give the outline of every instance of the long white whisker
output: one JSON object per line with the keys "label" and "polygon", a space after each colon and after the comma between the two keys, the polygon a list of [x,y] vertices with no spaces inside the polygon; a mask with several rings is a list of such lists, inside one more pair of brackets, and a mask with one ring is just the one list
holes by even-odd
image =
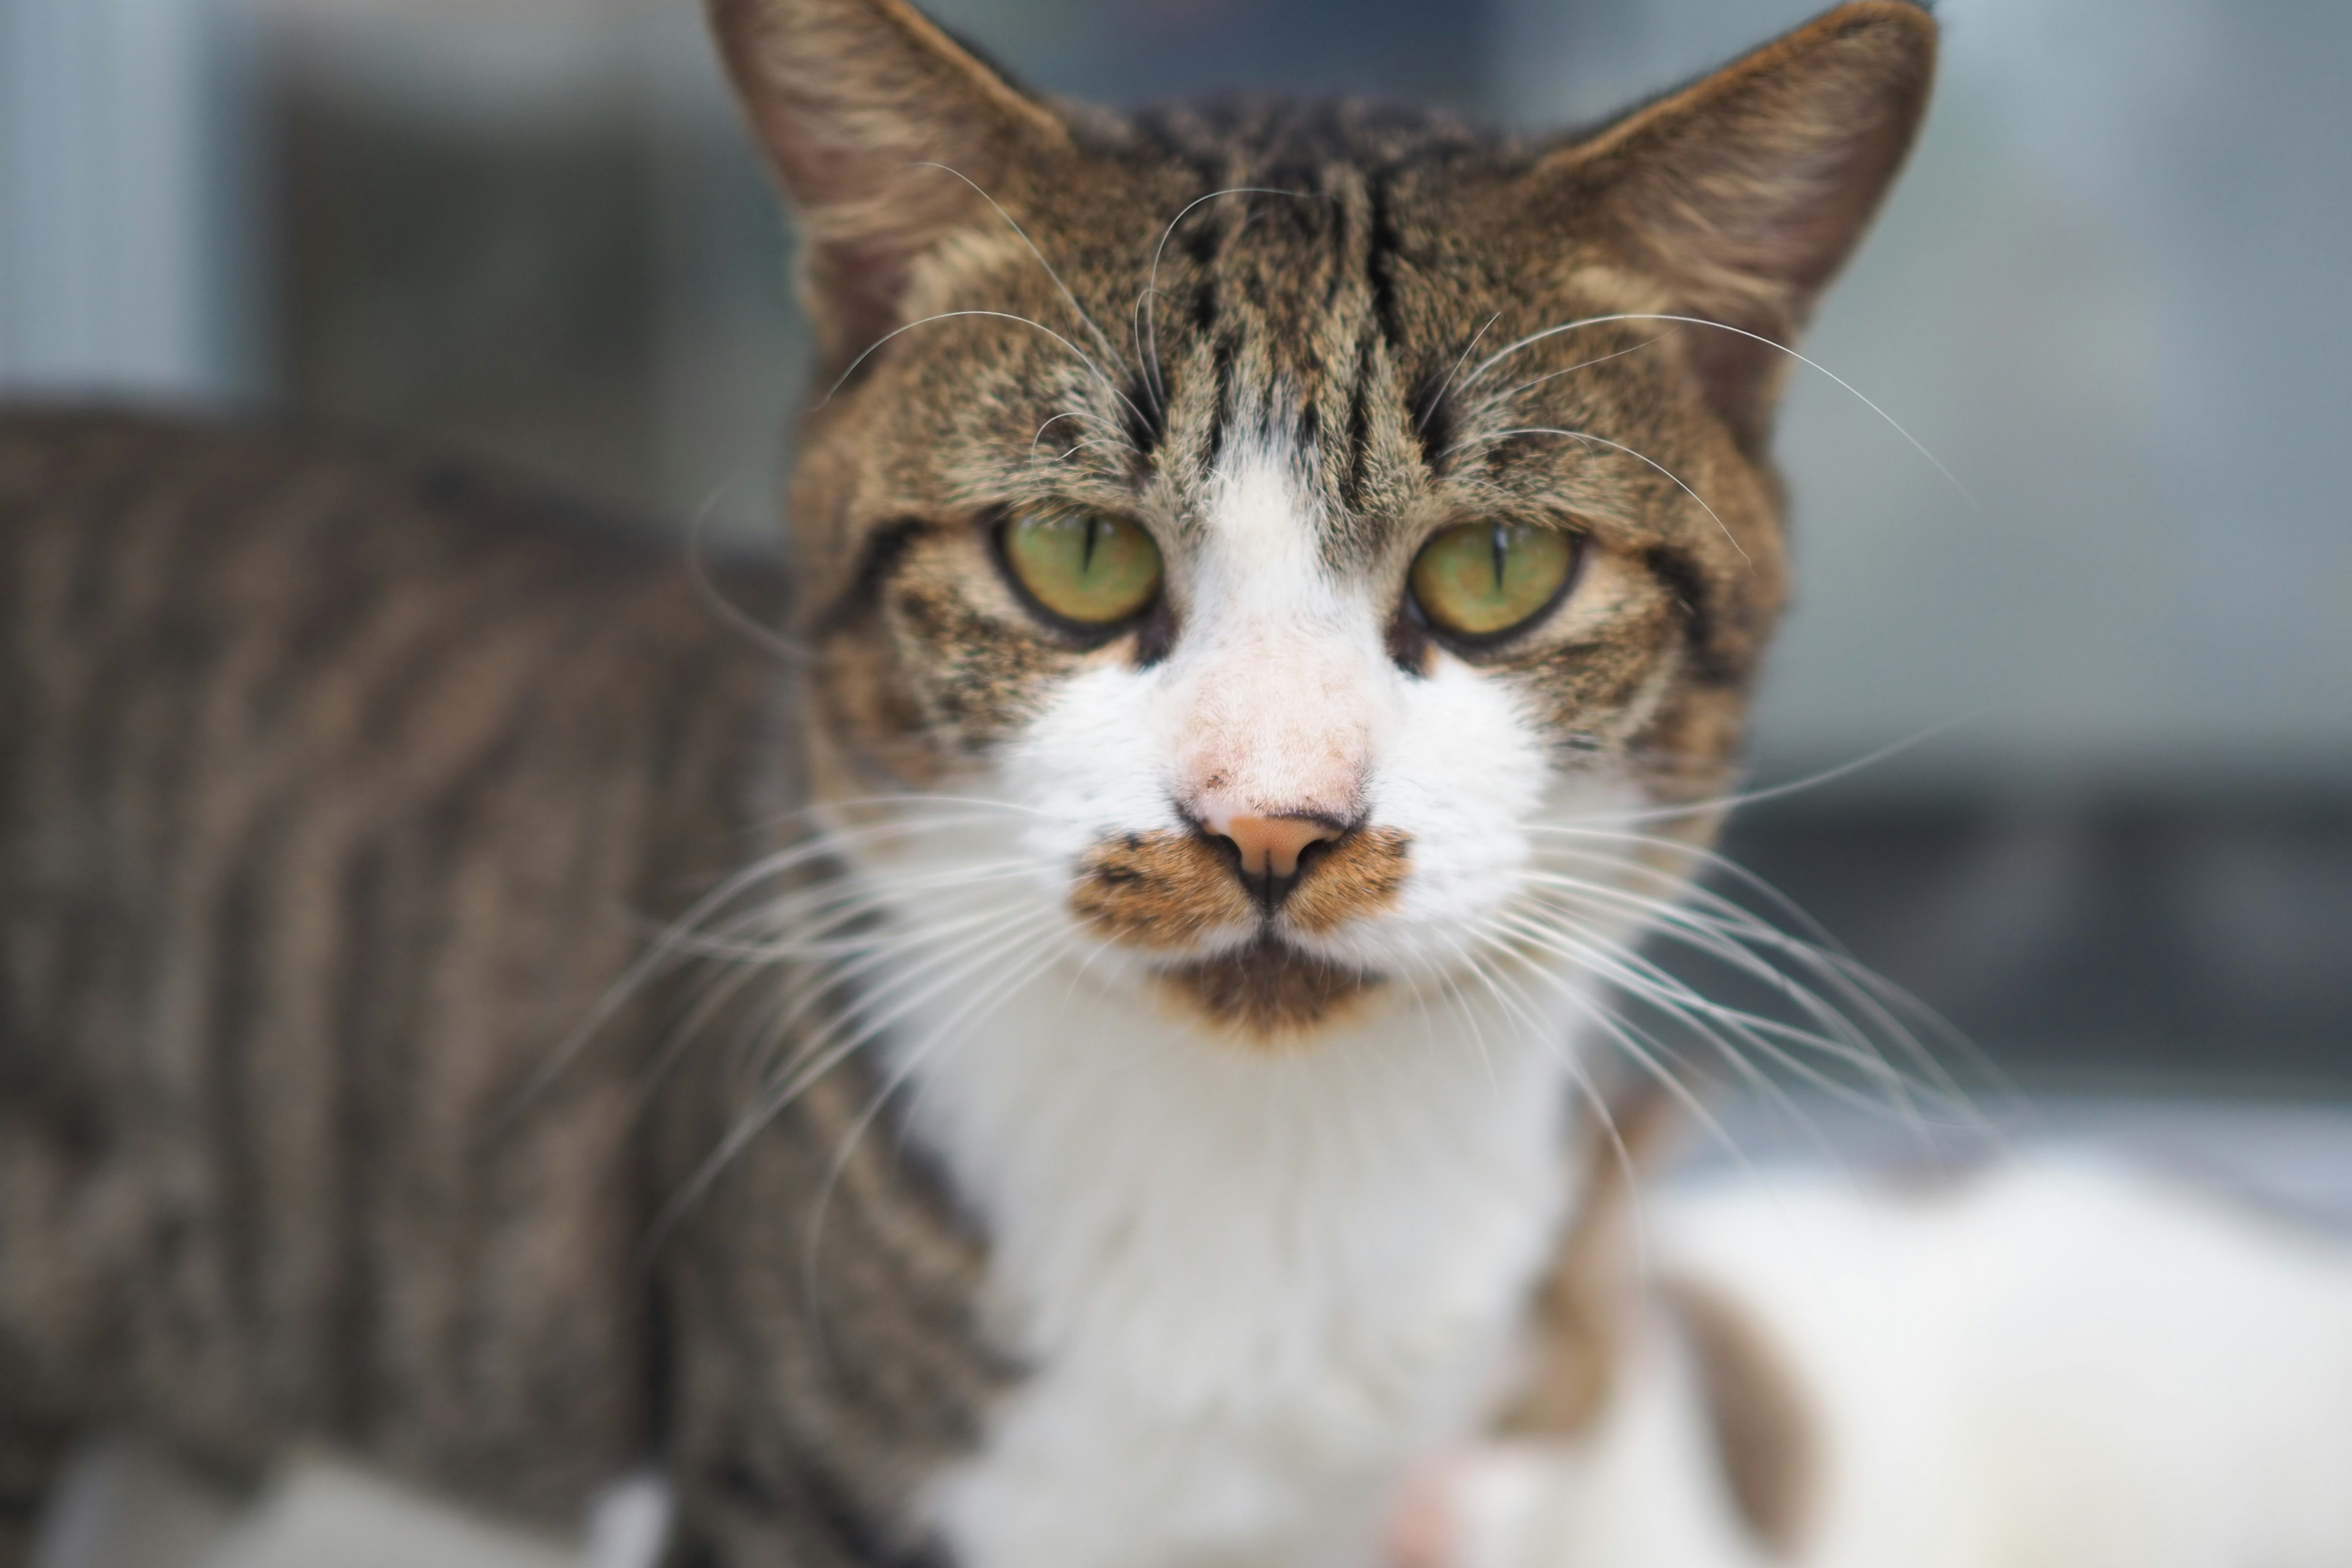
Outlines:
{"label": "long white whisker", "polygon": [[1928,742],[1973,720],[1974,714],[1947,721],[1879,748],[1864,755],[1810,775],[1776,785],[1710,797],[1685,804],[1625,812],[1597,812],[1585,819],[1596,823],[1624,824],[1677,820],[1790,795],[1837,781]]}
{"label": "long white whisker", "polygon": [[1092,422],[1105,428],[1107,435],[1099,439],[1117,442],[1133,451],[1133,444],[1115,421],[1086,410],[1072,409],[1055,414],[1041,424],[1034,434],[1029,448],[1030,460],[1034,463],[1038,447],[1045,431],[1054,424],[1067,419]]}
{"label": "long white whisker", "polygon": [[[1680,942],[1780,993],[1831,1031],[1829,1037],[1817,1036],[1727,1005],[1705,1002],[1710,1015],[1787,1037],[1820,1050],[1873,1075],[1902,1082],[1895,1069],[1876,1052],[1868,1036],[1843,1014],[1730,937],[1690,918],[1686,910],[1658,909],[1648,931],[1665,940]],[[1628,948],[1622,948],[1626,963],[1637,964],[1654,982],[1699,999],[1686,986]],[[1571,889],[1583,898],[1612,899],[1622,890],[1570,880]],[[1572,910],[1550,904],[1543,911],[1564,920],[1572,920]],[[1578,929],[1597,939],[1600,934],[1584,922],[1576,922]]]}
{"label": "long white whisker", "polygon": [[[1823,931],[1817,942],[1790,936],[1717,892],[1610,854],[1551,847],[1546,853],[1652,878],[1674,898],[1661,900],[1652,912],[1662,918],[1687,921],[1719,933],[1727,941],[1764,949],[1818,975],[1906,1052],[1943,1094],[1960,1103],[1968,1099],[1928,1047],[1897,1013],[1908,1012],[1927,1024],[1943,1043],[1968,1056],[1997,1083],[2000,1076],[1967,1037],[1906,993],[1854,959]],[[1821,931],[1804,911],[1761,879],[1718,855],[1708,857],[1717,869],[1738,874],[1803,923]],[[1766,964],[1774,984],[1788,988],[1792,977]],[[1595,835],[1645,843],[1670,843],[1631,835]],[[1818,1000],[1801,985],[1795,992],[1809,1008]]]}
{"label": "long white whisker", "polygon": [[[836,1019],[817,1038],[835,1037],[819,1051],[796,1051],[797,1068],[789,1071],[745,1112],[662,1210],[652,1228],[656,1237],[666,1234],[737,1155],[794,1100],[853,1052],[949,987],[989,967],[1032,938],[1034,919],[997,929],[994,942],[984,939],[955,951],[967,960],[940,974],[940,963],[919,967],[914,973],[934,971],[930,983],[911,994],[895,997],[895,1005],[879,1015],[865,1018],[853,1031],[841,1035]],[[859,1010],[854,1003],[844,1016]]]}
{"label": "long white whisker", "polygon": [[921,973],[992,943],[1000,935],[1034,929],[1055,911],[1034,910],[1008,922],[1003,914],[992,911],[937,926],[919,933],[900,931],[887,943],[881,942],[812,970],[813,984],[802,990],[775,1021],[774,1032],[779,1041],[827,994],[845,993],[835,1016],[767,1074],[771,1077],[784,1077],[827,1047],[839,1031],[862,1016],[882,998],[856,988],[857,983],[877,971],[896,964],[909,952],[922,953],[923,961],[899,979],[908,983]]}
{"label": "long white whisker", "polygon": [[940,170],[951,174],[965,184],[990,205],[1027,247],[1079,320],[1092,334],[1107,358],[1117,363],[1118,358],[1117,351],[1022,226],[984,189],[959,170],[938,162],[919,161],[908,166]]}
{"label": "long white whisker", "polygon": [[1835,1043],[1731,1006],[1711,1002],[1624,945],[1584,929],[1588,941],[1520,917],[1509,917],[1521,937],[1606,977],[1628,994],[1677,1017],[1717,1051],[1723,1060],[1755,1088],[1801,1121],[1792,1102],[1716,1028],[1722,1026],[1748,1047],[1833,1099],[1873,1112],[1885,1109],[1882,1102],[1815,1068],[1767,1037],[1782,1036],[1811,1048],[1830,1051],[1895,1092],[1909,1126],[1924,1134],[1927,1121],[1902,1092],[1903,1079],[1875,1055],[1850,1055]]}
{"label": "long white whisker", "polygon": [[[1138,302],[1157,297],[1156,279],[1165,248],[1175,229],[1193,210],[1210,201],[1232,195],[1264,194],[1307,200],[1313,194],[1264,187],[1230,187],[1206,194],[1187,204],[1170,221],[1156,246],[1144,290]],[[1165,413],[1166,393],[1157,345],[1155,311],[1145,310],[1143,319],[1149,341],[1148,369],[1158,407]]]}
{"label": "long white whisker", "polygon": [[1629,347],[1596,356],[1517,384],[1483,401],[1482,409],[1498,406],[1536,387],[1560,377],[1640,352],[1664,340],[1667,334],[1661,333]]}
{"label": "long white whisker", "polygon": [[[1528,965],[1528,973],[1558,991],[1572,1005],[1583,1013],[1617,1044],[1628,1058],[1677,1102],[1724,1152],[1745,1169],[1749,1169],[1746,1155],[1724,1126],[1680,1079],[1665,1068],[1644,1046],[1631,1037],[1630,1026],[1591,996],[1570,978],[1540,965]],[[1498,933],[1490,923],[1485,936],[1492,943]],[[1597,1090],[1587,1081],[1584,1091],[1597,1095]],[[1508,955],[1510,948],[1498,945],[1496,950]]]}
{"label": "long white whisker", "polygon": [[860,353],[841,374],[815,406],[824,407],[865,360],[898,336],[921,326],[957,318],[992,318],[1013,322],[1034,330],[1057,342],[1087,368],[1114,397],[1135,411],[1139,420],[1144,416],[1094,359],[1065,336],[1028,318],[1010,311],[974,308],[939,312],[897,327]]}
{"label": "long white whisker", "polygon": [[716,615],[755,644],[788,663],[806,665],[814,656],[804,645],[760,622],[721,593],[709,573],[702,547],[707,527],[719,501],[742,472],[739,468],[734,475],[711,489],[698,507],[689,526],[683,553],[690,585]]}
{"label": "long white whisker", "polygon": [[804,1298],[812,1324],[823,1323],[817,1290],[819,1251],[824,1221],[833,1197],[859,1142],[890,1100],[937,1050],[954,1041],[957,1030],[984,1019],[1006,1000],[1045,972],[1067,952],[1072,938],[1061,932],[1024,966],[1016,966],[989,983],[916,1045],[904,1052],[840,1141],[813,1205],[804,1244],[803,1268]]}
{"label": "long white whisker", "polygon": [[1465,345],[1437,390],[1423,405],[1416,420],[1416,430],[1425,430],[1428,421],[1451,387],[1463,364],[1486,333],[1499,318],[1501,311],[1496,311],[1489,316]]}
{"label": "long white whisker", "polygon": [[1622,312],[1580,319],[1532,333],[1492,355],[1473,371],[1465,384],[1476,383],[1494,364],[1535,343],[1566,332],[1612,322],[1667,321],[1730,332],[1778,351],[1825,376],[1858,400],[1903,437],[1972,507],[1979,504],[1971,494],[1930,450],[1881,406],[1837,374],[1798,351],[1759,333],[1706,319],[1666,313]]}
{"label": "long white whisker", "polygon": [[1640,460],[1677,486],[1712,519],[1743,561],[1753,563],[1722,518],[1692,487],[1661,463],[1633,447],[1585,431],[1551,427],[1517,427],[1483,434],[1457,443],[1448,452],[1468,446],[1480,445],[1521,436],[1554,436],[1574,439],[1611,449]]}
{"label": "long white whisker", "polygon": [[[1554,1039],[1538,1007],[1517,980],[1498,965],[1490,967],[1475,951],[1468,959],[1500,1000],[1506,1000],[1499,987],[1507,984],[1520,1004],[1510,1008],[1533,1036],[1549,1047],[1570,1077],[1574,1087],[1588,1101],[1623,1174],[1633,1209],[1637,1275],[1647,1278],[1648,1226],[1642,1199],[1639,1168],[1607,1098],[1591,1077],[1574,1045]],[[1512,957],[1510,950],[1486,939],[1477,943],[1501,959]]]}

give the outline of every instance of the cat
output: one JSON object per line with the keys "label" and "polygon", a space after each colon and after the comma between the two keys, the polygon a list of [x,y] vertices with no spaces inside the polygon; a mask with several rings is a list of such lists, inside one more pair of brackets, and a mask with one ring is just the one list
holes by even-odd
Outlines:
{"label": "cat", "polygon": [[947,1562],[967,1568],[1335,1568],[1380,1561],[1414,1467],[1518,1409],[1537,1426],[1590,1376],[1590,1346],[1536,1307],[1596,1140],[1569,1115],[1638,1056],[1602,989],[1643,977],[1631,944],[1699,864],[1736,778],[1748,701],[1788,586],[1771,417],[1795,339],[1901,167],[1927,101],[1935,24],[1902,0],[1859,0],[1595,131],[1525,139],[1381,105],[1233,102],[1118,114],[1031,94],[899,0],[710,0],[719,55],[803,233],[802,283],[823,362],[790,489],[790,581],[747,568],[704,584],[483,479],[332,441],[100,414],[16,416],[0,428],[0,1562],[80,1434],[129,1424],[243,1475],[297,1440],[327,1440],[451,1493],[553,1520],[652,1452],[676,1496],[675,1566]]}

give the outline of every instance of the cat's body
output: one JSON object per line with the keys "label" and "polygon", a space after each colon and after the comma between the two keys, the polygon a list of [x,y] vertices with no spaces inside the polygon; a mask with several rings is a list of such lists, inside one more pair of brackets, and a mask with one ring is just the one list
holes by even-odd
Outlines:
{"label": "cat's body", "polygon": [[[1630,1037],[1597,992],[1654,984],[1629,940],[1671,903],[1733,777],[1748,693],[1785,593],[1778,486],[1764,452],[1785,353],[1898,166],[1923,110],[1934,31],[1911,5],[1859,3],[1591,136],[1517,142],[1411,111],[1264,108],[1118,118],[1025,95],[896,0],[713,0],[721,52],[809,241],[804,270],[826,365],[792,492],[801,677],[668,569],[420,490],[414,475],[257,441],[119,424],[20,421],[0,441],[8,552],[0,1089],[0,1474],[20,1526],[57,1452],[92,1422],[136,1421],[233,1463],[319,1435],[507,1504],[556,1510],[652,1449],[677,1490],[681,1564],[877,1563],[934,1551],[962,1568],[1351,1568],[1374,1559],[1399,1479],[1575,1371],[1576,1354],[1530,1308],[1574,1194],[1568,1108]],[[650,931],[685,914],[684,966],[632,967]],[[720,590],[770,619],[772,589],[749,578]]]}
{"label": "cat's body", "polygon": [[[998,1371],[955,1327],[977,1279],[971,1245],[916,1169],[877,1158],[832,1205],[831,1236],[861,1258],[831,1302],[850,1320],[823,1352],[857,1394],[828,1397],[800,1317],[796,1257],[754,1248],[747,1268],[699,1269],[696,1249],[726,1223],[727,1192],[676,1237],[661,1280],[646,1268],[655,1215],[727,1125],[724,1052],[686,1053],[663,1080],[654,1060],[681,1011],[673,984],[639,986],[562,1073],[533,1088],[644,949],[648,930],[749,858],[779,812],[781,711],[773,657],[716,613],[679,562],[593,535],[593,519],[473,476],[335,446],[134,418],[61,416],[0,422],[0,576],[11,640],[0,662],[6,925],[0,1034],[0,1417],[18,1537],[68,1444],[110,1426],[148,1429],[212,1465],[250,1474],[302,1438],[337,1443],[444,1490],[559,1520],[677,1428],[682,1383],[738,1385],[697,1405],[717,1426],[736,1399],[798,1426],[790,1443],[712,1435],[727,1484],[776,1492],[774,1536],[807,1562],[863,1560],[858,1522],[898,1503],[875,1490],[961,1440]],[[794,1108],[771,1152],[822,1166],[862,1103],[855,1072]],[[727,1353],[720,1371],[664,1340],[686,1318],[773,1339],[781,1354]],[[747,614],[773,615],[776,584],[737,570],[713,584]],[[769,1158],[761,1177],[806,1188],[821,1177]],[[741,1300],[766,1289],[783,1304],[781,1319]],[[747,1364],[782,1386],[740,1386]]]}

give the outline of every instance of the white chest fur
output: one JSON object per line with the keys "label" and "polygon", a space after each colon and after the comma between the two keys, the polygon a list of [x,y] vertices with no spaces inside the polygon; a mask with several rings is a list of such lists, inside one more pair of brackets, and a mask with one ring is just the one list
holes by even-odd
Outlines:
{"label": "white chest fur", "polygon": [[1327,1035],[1290,1054],[1246,1054],[1120,1006],[1089,1006],[1059,977],[1038,984],[986,1023],[911,1062],[917,1123],[991,1229],[993,1322],[1032,1373],[999,1413],[980,1453],[942,1479],[931,1499],[935,1520],[968,1568],[1311,1567],[1368,1562],[1382,1495],[1399,1466],[1474,1419],[1564,1204],[1565,1046],[1438,1003]]}

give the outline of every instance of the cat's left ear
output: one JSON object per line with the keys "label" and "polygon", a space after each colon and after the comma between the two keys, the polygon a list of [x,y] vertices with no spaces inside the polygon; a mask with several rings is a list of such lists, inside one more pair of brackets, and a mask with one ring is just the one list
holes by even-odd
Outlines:
{"label": "cat's left ear", "polygon": [[1720,325],[1685,327],[1681,334],[1710,399],[1745,444],[1762,445],[1788,356],[1743,332],[1785,345],[1802,329],[1821,291],[1854,248],[1910,148],[1927,105],[1937,30],[1924,6],[1899,0],[1864,0],[1843,5],[1685,89],[1643,108],[1590,139],[1550,154],[1532,174],[1538,205],[1592,234],[1639,270],[1665,283],[1673,311]]}
{"label": "cat's left ear", "polygon": [[1004,223],[989,205],[989,196],[1017,207],[1017,186],[1050,170],[1072,144],[1061,119],[902,0],[706,0],[710,24],[737,97],[800,223],[804,290],[825,361],[837,367],[904,322],[902,301],[918,264],[961,227]]}

